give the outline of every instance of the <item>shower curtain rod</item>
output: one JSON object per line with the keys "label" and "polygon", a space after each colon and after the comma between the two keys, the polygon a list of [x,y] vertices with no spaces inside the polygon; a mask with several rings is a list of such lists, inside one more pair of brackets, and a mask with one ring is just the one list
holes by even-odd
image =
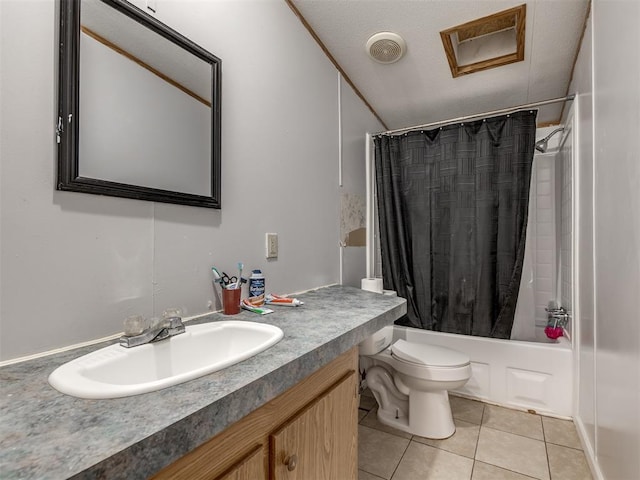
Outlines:
{"label": "shower curtain rod", "polygon": [[384,131],[372,134],[372,136],[381,135],[390,135],[416,129],[423,129],[435,126],[458,123],[459,122],[477,118],[494,116],[519,110],[541,106],[549,104],[571,101],[575,99],[575,94],[571,94],[564,97],[526,104],[508,108],[481,113],[452,119],[425,124]]}

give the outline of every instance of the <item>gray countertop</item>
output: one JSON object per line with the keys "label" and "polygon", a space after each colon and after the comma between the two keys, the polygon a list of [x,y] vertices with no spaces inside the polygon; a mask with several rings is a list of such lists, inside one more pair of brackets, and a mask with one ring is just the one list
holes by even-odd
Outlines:
{"label": "gray countertop", "polygon": [[232,317],[215,313],[187,324],[233,319],[268,323],[281,327],[285,337],[275,346],[245,361],[209,375],[152,393],[111,400],[85,400],[61,394],[47,384],[48,375],[59,365],[109,344],[104,343],[19,363],[0,368],[0,479],[118,478],[146,478],[200,445],[230,425],[274,398],[384,326],[392,323],[406,312],[405,299],[367,292],[352,287],[330,286],[295,296],[306,303],[300,307],[274,307],[274,314],[258,315],[245,311]]}

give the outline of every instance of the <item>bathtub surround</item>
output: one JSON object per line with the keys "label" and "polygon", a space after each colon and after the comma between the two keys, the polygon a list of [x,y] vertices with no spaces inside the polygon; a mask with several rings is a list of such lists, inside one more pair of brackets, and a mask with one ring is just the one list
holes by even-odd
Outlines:
{"label": "bathtub surround", "polygon": [[[543,331],[548,321],[546,309],[550,300],[555,298],[559,278],[556,262],[557,243],[556,206],[560,201],[555,188],[556,180],[556,161],[563,162],[559,152],[562,136],[556,134],[547,142],[547,153],[535,152],[533,162],[530,188],[528,217],[523,268],[511,339],[529,342],[550,342]],[[380,278],[382,274],[378,228],[376,221],[373,226],[374,234],[371,239],[375,258],[371,259],[371,271]],[[565,240],[572,229],[571,218],[566,215],[567,208],[562,210],[561,223]],[[553,126],[536,128],[536,138],[542,139],[558,128]],[[564,200],[573,184],[563,179],[561,196]],[[571,277],[562,275],[563,284]],[[375,148],[371,139],[371,151]],[[568,167],[563,165],[563,171]],[[375,221],[375,208],[373,214]]]}
{"label": "bathtub surround", "polygon": [[[546,153],[536,152],[534,156],[529,201],[529,211],[523,271],[511,338],[515,340],[545,342],[549,340],[543,332],[548,320],[547,308],[550,301],[554,301],[571,311],[571,286],[570,257],[570,243],[573,239],[573,230],[571,210],[567,204],[567,198],[572,187],[572,178],[565,176],[566,170],[571,168],[571,152],[561,150],[560,146],[570,142],[557,133],[548,141]],[[558,127],[543,127],[536,130],[536,138],[544,138]],[[563,135],[573,135],[574,127],[568,125]],[[563,284],[563,296],[558,296],[558,284]],[[573,104],[567,105],[568,110],[574,109]],[[562,243],[558,240],[562,230]],[[559,269],[560,256],[563,266]]]}
{"label": "bathtub surround", "polygon": [[558,284],[558,296],[561,305],[569,312],[573,312],[573,243],[574,239],[573,230],[573,169],[573,111],[570,111],[570,120],[566,123],[571,126],[568,135],[563,135],[563,139],[557,159],[556,171],[560,170],[559,175],[560,180],[557,186],[560,191],[559,224],[558,240],[560,254]]}
{"label": "bathtub surround", "polygon": [[521,275],[526,231],[531,170],[534,148],[537,111],[525,110],[507,115],[445,126],[427,131],[416,130],[397,136],[383,135],[374,137],[376,152],[375,156],[384,287],[397,292],[409,302],[407,318],[400,321],[404,325],[445,332],[510,339]]}

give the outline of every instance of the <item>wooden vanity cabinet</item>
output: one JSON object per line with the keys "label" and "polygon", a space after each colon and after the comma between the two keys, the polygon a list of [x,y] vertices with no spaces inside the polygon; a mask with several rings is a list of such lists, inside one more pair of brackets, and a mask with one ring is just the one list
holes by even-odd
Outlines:
{"label": "wooden vanity cabinet", "polygon": [[359,397],[358,390],[357,347],[312,374],[290,389],[242,419],[161,471],[153,478],[160,479],[209,480],[337,480],[357,479],[357,412]]}
{"label": "wooden vanity cabinet", "polygon": [[354,372],[345,377],[330,390],[270,436],[270,478],[278,480],[337,479],[355,479],[357,474],[357,436],[355,430],[357,426],[357,395],[353,395],[357,388],[357,376]]}
{"label": "wooden vanity cabinet", "polygon": [[264,446],[259,445],[245,457],[241,459],[238,463],[234,465],[226,472],[221,475],[214,477],[207,473],[202,476],[194,476],[193,479],[208,479],[215,478],[219,480],[267,480],[264,464],[265,452]]}

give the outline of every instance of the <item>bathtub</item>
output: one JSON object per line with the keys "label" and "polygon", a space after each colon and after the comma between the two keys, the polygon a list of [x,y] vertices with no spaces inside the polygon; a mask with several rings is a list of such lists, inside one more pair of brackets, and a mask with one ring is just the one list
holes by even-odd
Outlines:
{"label": "bathtub", "polygon": [[570,340],[562,336],[554,342],[529,342],[514,340],[504,340],[436,332],[401,326],[394,326],[394,340],[401,339],[422,344],[432,344],[446,347],[463,352],[470,357],[472,366],[472,376],[465,386],[450,393],[520,410],[532,410],[537,413],[564,418],[572,417],[573,389],[572,364],[573,360]]}

